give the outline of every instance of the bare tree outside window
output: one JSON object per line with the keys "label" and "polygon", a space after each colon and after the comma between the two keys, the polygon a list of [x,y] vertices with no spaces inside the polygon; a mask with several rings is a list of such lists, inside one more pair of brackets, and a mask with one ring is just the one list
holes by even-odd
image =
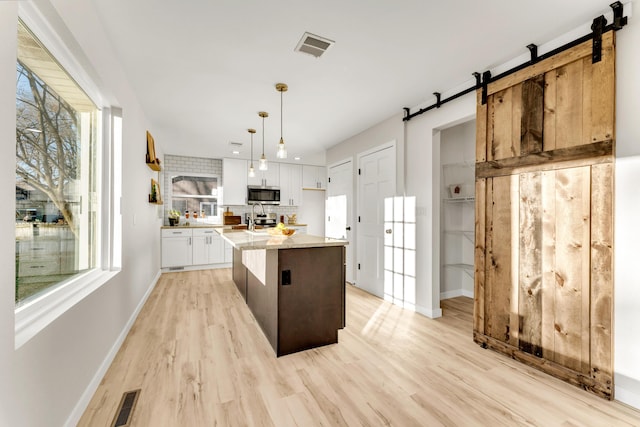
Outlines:
{"label": "bare tree outside window", "polygon": [[16,126],[17,156],[16,174],[18,183],[22,182],[44,193],[57,208],[60,214],[59,220],[64,221],[74,235],[78,235],[72,208],[64,194],[77,178],[79,149],[78,134],[78,116],[74,109],[54,92],[30,70],[18,61],[17,72],[17,96],[16,100],[17,120]]}

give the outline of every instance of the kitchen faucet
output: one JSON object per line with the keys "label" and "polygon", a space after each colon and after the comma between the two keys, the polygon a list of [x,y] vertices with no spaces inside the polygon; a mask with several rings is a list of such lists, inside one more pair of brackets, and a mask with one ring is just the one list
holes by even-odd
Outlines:
{"label": "kitchen faucet", "polygon": [[[251,232],[255,230],[255,218],[254,220],[255,212],[255,206],[259,204],[257,203],[253,203],[252,205],[251,216],[249,222],[248,228]],[[265,215],[264,207],[262,203],[259,203],[260,206],[262,211],[263,215]]]}

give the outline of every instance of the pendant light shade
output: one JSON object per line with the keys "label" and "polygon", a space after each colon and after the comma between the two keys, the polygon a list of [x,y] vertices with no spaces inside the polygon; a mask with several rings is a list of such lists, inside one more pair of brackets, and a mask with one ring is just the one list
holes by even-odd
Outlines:
{"label": "pendant light shade", "polygon": [[268,118],[268,113],[263,111],[258,113],[259,115],[262,119],[262,154],[259,160],[259,170],[264,171],[268,170],[267,160],[265,155],[264,152],[264,120],[267,116]]}
{"label": "pendant light shade", "polygon": [[281,98],[281,135],[280,140],[278,146],[277,154],[277,158],[282,159],[287,159],[287,153],[284,141],[282,131],[283,133],[283,92],[288,91],[288,86],[283,83],[276,83],[276,90],[280,92]]}
{"label": "pendant light shade", "polygon": [[247,130],[250,133],[251,137],[251,159],[248,172],[248,176],[251,177],[255,177],[255,172],[253,164],[253,136],[256,132],[256,130],[251,128]]}

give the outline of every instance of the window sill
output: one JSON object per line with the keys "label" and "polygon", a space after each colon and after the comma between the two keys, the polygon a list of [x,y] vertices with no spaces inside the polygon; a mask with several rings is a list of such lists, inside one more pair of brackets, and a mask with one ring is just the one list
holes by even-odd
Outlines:
{"label": "window sill", "polygon": [[72,279],[67,283],[31,301],[15,310],[15,349],[19,348],[80,301],[117,275],[119,271],[106,271],[95,269]]}

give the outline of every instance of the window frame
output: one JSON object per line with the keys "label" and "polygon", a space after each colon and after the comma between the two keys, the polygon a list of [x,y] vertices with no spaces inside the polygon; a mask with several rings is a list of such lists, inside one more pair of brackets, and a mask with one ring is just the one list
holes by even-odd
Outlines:
{"label": "window frame", "polygon": [[[169,210],[173,209],[173,201],[187,198],[186,197],[180,196],[174,196],[172,179],[179,176],[192,177],[215,178],[217,181],[217,186],[218,194],[216,197],[217,214],[213,216],[208,216],[204,219],[200,218],[196,222],[200,222],[216,224],[221,222],[222,218],[222,208],[221,199],[222,185],[221,176],[218,174],[191,172],[183,172],[179,170],[174,170],[176,171],[164,172],[168,174],[167,183],[168,187],[167,191],[169,200]],[[180,213],[184,216],[184,211]]]}
{"label": "window frame", "polygon": [[79,59],[85,59],[82,52],[74,54],[59,34],[69,35],[67,28],[55,28],[55,24],[48,21],[32,2],[20,2],[18,14],[19,18],[40,41],[71,77],[85,92],[98,108],[96,129],[97,143],[98,170],[96,174],[98,178],[97,189],[99,201],[96,241],[98,253],[95,268],[71,278],[60,285],[43,292],[15,309],[15,348],[18,349],[59,317],[97,289],[117,275],[120,270],[122,240],[121,235],[122,223],[120,209],[121,188],[116,185],[121,182],[122,111],[118,108],[106,107],[100,91]]}

